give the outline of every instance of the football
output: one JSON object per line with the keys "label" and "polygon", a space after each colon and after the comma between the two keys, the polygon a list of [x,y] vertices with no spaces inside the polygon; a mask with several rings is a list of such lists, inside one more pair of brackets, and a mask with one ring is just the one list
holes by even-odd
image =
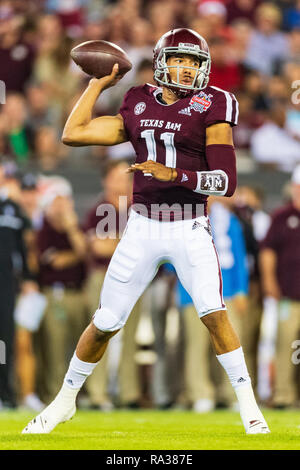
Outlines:
{"label": "football", "polygon": [[119,63],[119,75],[123,76],[133,67],[125,51],[117,45],[103,40],[94,40],[82,43],[73,48],[70,53],[73,60],[84,72],[93,77],[100,78],[111,74],[114,63]]}

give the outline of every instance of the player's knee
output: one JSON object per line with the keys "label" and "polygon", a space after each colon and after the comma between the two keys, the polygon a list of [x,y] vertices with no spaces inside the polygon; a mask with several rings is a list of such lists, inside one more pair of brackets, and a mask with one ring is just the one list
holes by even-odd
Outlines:
{"label": "player's knee", "polygon": [[109,309],[104,307],[100,307],[95,313],[93,319],[93,323],[99,331],[106,333],[110,333],[115,332],[119,330],[124,326],[125,322],[121,320],[116,314]]}
{"label": "player's knee", "polygon": [[94,342],[99,344],[100,345],[101,345],[108,342],[118,331],[118,330],[110,332],[111,331],[103,331],[96,327],[93,321],[93,319],[90,325],[92,329],[93,337]]}
{"label": "player's knee", "polygon": [[201,320],[204,324],[209,330],[214,330],[222,326],[228,319],[226,310],[219,310],[208,314],[201,317]]}

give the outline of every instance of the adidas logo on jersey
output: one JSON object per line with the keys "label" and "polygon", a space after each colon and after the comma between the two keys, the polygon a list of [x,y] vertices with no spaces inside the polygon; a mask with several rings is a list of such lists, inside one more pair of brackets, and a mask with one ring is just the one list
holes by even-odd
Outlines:
{"label": "adidas logo on jersey", "polygon": [[247,382],[245,381],[247,380],[242,377],[241,377],[236,381],[239,383],[240,383]]}
{"label": "adidas logo on jersey", "polygon": [[183,173],[181,181],[181,183],[187,181],[188,181],[188,176],[184,173]]}
{"label": "adidas logo on jersey", "polygon": [[[197,221],[196,220],[193,224],[192,229],[193,230],[197,229],[199,227],[203,227],[212,238],[212,233],[210,224],[208,222],[208,225],[206,226],[202,224]],[[245,379],[240,378],[243,380]]]}
{"label": "adidas logo on jersey", "polygon": [[181,110],[177,113],[182,114],[186,115],[191,116],[190,107],[186,107],[188,108],[185,108]]}
{"label": "adidas logo on jersey", "polygon": [[194,230],[198,228],[198,227],[202,227],[203,225],[196,221],[195,221],[192,227],[192,230]]}

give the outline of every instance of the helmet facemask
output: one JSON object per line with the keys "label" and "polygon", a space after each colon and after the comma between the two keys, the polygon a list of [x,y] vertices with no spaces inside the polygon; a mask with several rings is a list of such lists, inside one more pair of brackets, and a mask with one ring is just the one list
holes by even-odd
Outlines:
{"label": "helmet facemask", "polygon": [[[187,46],[186,44],[180,44],[175,47],[166,47],[161,49],[156,59],[154,75],[154,79],[161,85],[168,87],[174,92],[178,94],[178,92],[182,95],[186,95],[192,92],[204,89],[208,84],[211,65],[211,60],[209,52],[204,51],[197,45],[191,44]],[[171,56],[181,55],[182,54],[186,54],[191,55],[199,60],[200,64],[198,67],[178,65],[173,66],[167,65],[167,59]],[[196,72],[193,81],[190,85],[180,84],[179,77],[180,68],[195,70]],[[169,71],[170,68],[177,68],[177,81],[172,80]]]}

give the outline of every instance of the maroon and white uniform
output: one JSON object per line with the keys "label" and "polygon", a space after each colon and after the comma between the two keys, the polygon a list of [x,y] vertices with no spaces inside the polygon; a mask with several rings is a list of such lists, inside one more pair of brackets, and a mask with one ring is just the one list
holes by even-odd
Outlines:
{"label": "maroon and white uniform", "polygon": [[[161,182],[138,171],[134,173],[133,206],[127,226],[108,267],[100,298],[100,305],[94,316],[94,323],[101,331],[115,331],[124,326],[133,307],[137,300],[154,277],[161,263],[170,262],[175,268],[180,281],[191,296],[199,316],[226,309],[222,295],[222,282],[218,258],[212,238],[206,210],[207,196],[189,188],[170,182]],[[181,99],[170,105],[163,104],[160,99],[161,89],[147,84],[143,86],[131,88],[125,96],[120,110],[128,137],[136,152],[136,162],[140,163],[150,159],[169,167],[186,170],[188,174],[211,170],[206,150],[206,128],[215,123],[226,122],[233,126],[237,124],[238,114],[238,104],[233,94],[214,87],[207,87]],[[183,213],[186,205],[191,205],[192,211],[189,217],[176,217],[176,213]],[[169,207],[175,205],[174,216],[171,220]],[[140,210],[140,206],[146,207],[146,212]],[[162,211],[162,204],[168,205]],[[166,210],[168,218],[163,217]]]}
{"label": "maroon and white uniform", "polygon": [[[227,122],[233,126],[237,124],[238,114],[238,103],[233,94],[214,87],[207,87],[203,90],[193,94],[170,105],[163,104],[159,99],[162,90],[152,85],[146,85],[132,88],[127,92],[120,110],[128,137],[136,152],[136,163],[141,163],[149,159],[170,167],[194,171],[206,171],[211,169],[206,158],[206,128],[214,123]],[[156,218],[155,207],[150,205],[164,204],[172,205],[178,203],[184,210],[184,205],[191,204],[193,213],[195,217],[197,204],[206,204],[207,196],[195,192],[185,187],[176,186],[171,182],[162,182],[150,177],[145,177],[142,172],[134,172],[133,204],[142,204],[149,210],[147,215]]]}

